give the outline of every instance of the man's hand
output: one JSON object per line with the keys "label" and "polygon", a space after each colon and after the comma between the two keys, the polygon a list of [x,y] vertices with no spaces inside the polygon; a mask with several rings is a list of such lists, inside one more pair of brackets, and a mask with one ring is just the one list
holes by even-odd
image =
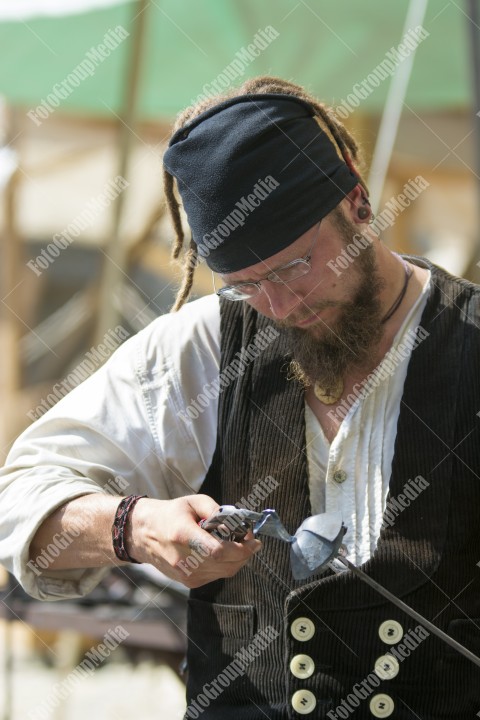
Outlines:
{"label": "man's hand", "polygon": [[129,518],[126,535],[126,544],[129,554],[139,562],[150,563],[169,577],[182,583],[190,588],[195,588],[217,579],[234,576],[261,548],[261,544],[250,531],[241,542],[222,541],[220,532],[211,534],[198,526],[198,521],[211,515],[218,510],[219,506],[213,499],[205,495],[192,495],[168,501],[144,498],[138,501]]}

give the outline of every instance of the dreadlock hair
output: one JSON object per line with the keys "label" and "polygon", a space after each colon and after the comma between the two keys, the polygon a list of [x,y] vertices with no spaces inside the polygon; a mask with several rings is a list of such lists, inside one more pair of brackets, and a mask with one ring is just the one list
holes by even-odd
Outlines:
{"label": "dreadlock hair", "polygon": [[[260,76],[246,81],[240,86],[220,95],[204,99],[182,111],[176,119],[172,134],[205,111],[218,104],[233,97],[250,94],[275,93],[293,96],[309,103],[314,110],[317,121],[333,142],[339,155],[358,178],[368,198],[369,193],[366,185],[357,168],[357,164],[362,164],[357,143],[341,122],[338,121],[330,107],[320,102],[300,86],[280,78],[269,76]],[[167,206],[175,231],[176,237],[172,250],[173,259],[178,260],[184,246],[184,234],[179,205],[175,192],[175,179],[165,168],[163,172],[165,194]],[[183,278],[171,311],[174,312],[180,309],[189,297],[193,283],[195,269],[199,261],[197,247],[192,237],[189,246],[184,253],[182,261],[183,269]]]}

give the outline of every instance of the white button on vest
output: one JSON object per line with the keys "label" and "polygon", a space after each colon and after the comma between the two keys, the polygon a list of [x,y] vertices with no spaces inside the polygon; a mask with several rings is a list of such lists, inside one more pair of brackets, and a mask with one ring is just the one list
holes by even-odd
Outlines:
{"label": "white button on vest", "polygon": [[307,641],[311,639],[315,633],[315,627],[313,622],[309,618],[301,617],[294,620],[291,624],[290,630],[292,635],[296,640],[303,641]]}
{"label": "white button on vest", "polygon": [[291,702],[293,708],[297,713],[302,714],[309,714],[315,709],[316,705],[316,699],[313,693],[308,690],[299,690],[294,693],[292,697]]}
{"label": "white button on vest", "polygon": [[347,478],[347,473],[343,470],[338,469],[334,471],[333,475],[333,479],[335,482],[340,484],[344,482]]}
{"label": "white button on vest", "polygon": [[385,620],[380,626],[378,631],[380,639],[384,642],[388,644],[394,644],[400,641],[403,636],[403,628],[400,623],[394,620]]}
{"label": "white button on vest", "polygon": [[376,694],[370,701],[369,705],[370,711],[374,717],[379,718],[384,718],[389,717],[393,713],[394,707],[394,702],[392,698],[388,695],[384,694]]}
{"label": "white button on vest", "polygon": [[290,670],[293,675],[297,678],[302,679],[306,679],[310,677],[313,673],[315,669],[315,664],[313,660],[310,656],[304,654],[300,654],[293,657],[290,663]]}
{"label": "white button on vest", "polygon": [[375,673],[382,679],[387,680],[394,678],[398,674],[399,670],[399,662],[392,654],[386,654],[381,656],[376,660],[374,668]]}

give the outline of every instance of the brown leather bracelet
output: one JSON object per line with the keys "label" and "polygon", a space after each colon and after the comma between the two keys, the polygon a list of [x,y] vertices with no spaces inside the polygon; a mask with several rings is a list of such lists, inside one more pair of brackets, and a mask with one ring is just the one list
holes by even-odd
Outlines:
{"label": "brown leather bracelet", "polygon": [[129,516],[139,499],[146,498],[148,495],[131,495],[122,499],[117,509],[112,527],[112,539],[113,547],[116,557],[120,560],[137,564],[141,564],[130,556],[126,548],[125,539],[125,532],[127,523]]}

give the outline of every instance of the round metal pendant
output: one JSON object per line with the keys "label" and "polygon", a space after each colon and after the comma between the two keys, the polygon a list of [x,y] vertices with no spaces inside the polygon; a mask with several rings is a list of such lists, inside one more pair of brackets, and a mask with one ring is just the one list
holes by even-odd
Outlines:
{"label": "round metal pendant", "polygon": [[315,381],[314,388],[314,393],[317,398],[324,404],[330,405],[336,403],[341,398],[344,388],[344,383],[340,378],[333,387],[326,389],[322,387]]}

